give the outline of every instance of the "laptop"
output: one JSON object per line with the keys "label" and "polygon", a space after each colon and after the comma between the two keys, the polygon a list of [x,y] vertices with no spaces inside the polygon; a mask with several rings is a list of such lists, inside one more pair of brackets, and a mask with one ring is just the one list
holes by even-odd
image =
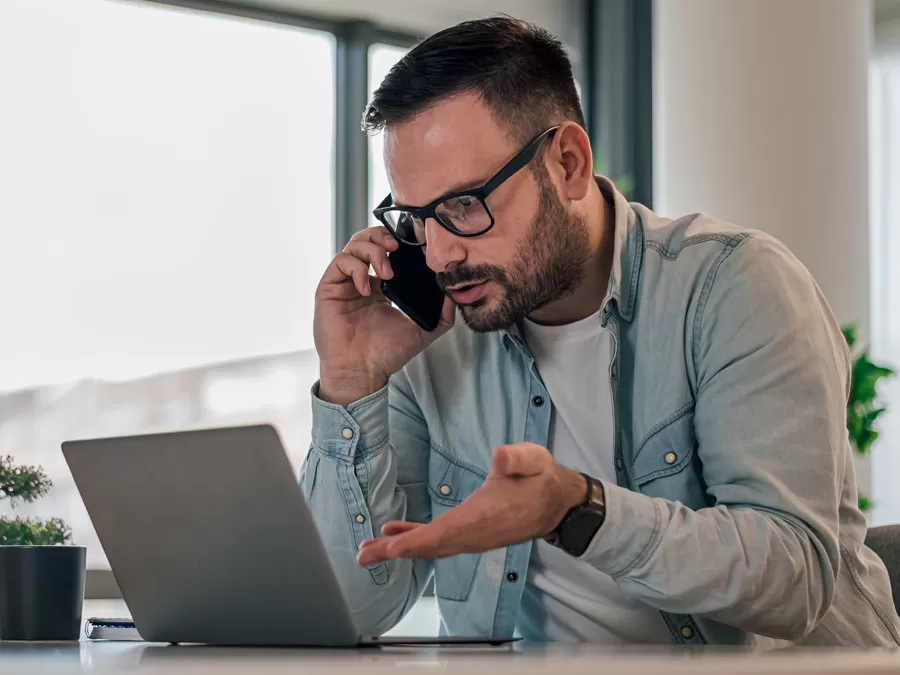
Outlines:
{"label": "laptop", "polygon": [[385,637],[360,635],[277,430],[269,424],[63,442],[62,451],[141,638],[151,642],[233,645],[344,647],[383,645],[504,644],[515,639],[506,637]]}

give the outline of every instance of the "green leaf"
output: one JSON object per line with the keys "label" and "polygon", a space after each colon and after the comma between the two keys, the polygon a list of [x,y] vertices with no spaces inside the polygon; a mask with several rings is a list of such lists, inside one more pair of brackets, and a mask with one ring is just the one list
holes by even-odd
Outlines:
{"label": "green leaf", "polygon": [[48,493],[53,484],[41,467],[16,465],[12,456],[0,457],[0,497],[8,497],[14,505],[20,499],[26,502],[32,502]]}
{"label": "green leaf", "polygon": [[857,334],[858,326],[854,324],[843,326],[842,331],[845,339],[849,347],[853,347],[857,340]]}
{"label": "green leaf", "polygon": [[867,455],[872,445],[879,435],[878,432],[868,428],[865,428],[859,435],[856,440],[857,449],[860,455]]}
{"label": "green leaf", "polygon": [[53,518],[45,522],[31,518],[18,518],[12,519],[0,516],[0,545],[48,545],[65,544],[71,542],[71,530],[65,522],[58,518]]}
{"label": "green leaf", "polygon": [[885,412],[885,408],[884,407],[880,408],[874,408],[865,412],[863,419],[865,425],[872,426],[879,416]]}
{"label": "green leaf", "polygon": [[864,512],[868,512],[873,508],[874,504],[868,497],[862,494],[859,494],[858,499],[858,504],[860,509]]}
{"label": "green leaf", "polygon": [[[852,364],[850,393],[847,404],[846,421],[849,438],[859,453],[863,455],[867,454],[878,437],[878,433],[874,428],[875,423],[886,410],[877,404],[879,380],[895,375],[893,369],[873,363],[869,357],[868,349],[863,349],[859,355],[854,358]],[[858,334],[856,325],[849,325],[842,328],[842,332],[849,346],[857,343]]]}

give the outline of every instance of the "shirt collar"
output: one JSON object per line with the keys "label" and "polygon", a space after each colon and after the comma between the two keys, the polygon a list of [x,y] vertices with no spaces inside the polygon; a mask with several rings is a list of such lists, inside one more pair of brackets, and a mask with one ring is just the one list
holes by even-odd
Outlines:
{"label": "shirt collar", "polygon": [[[614,249],[606,300],[601,310],[601,316],[607,316],[612,305],[624,321],[631,321],[633,316],[639,273],[642,261],[643,247],[643,232],[637,221],[638,217],[632,206],[611,180],[603,176],[595,176],[596,181],[605,198],[613,203],[614,211]],[[504,341],[510,341],[522,348],[524,343],[519,326],[514,325],[502,330]]]}

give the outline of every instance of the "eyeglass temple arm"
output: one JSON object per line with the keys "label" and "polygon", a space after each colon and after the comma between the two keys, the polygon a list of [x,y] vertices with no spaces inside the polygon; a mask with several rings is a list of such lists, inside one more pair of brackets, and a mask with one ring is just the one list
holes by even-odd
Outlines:
{"label": "eyeglass temple arm", "polygon": [[517,155],[510,160],[481,190],[482,193],[488,194],[498,187],[503,182],[530,162],[535,156],[545,140],[550,137],[558,130],[559,126],[555,126],[548,129],[542,133],[533,140]]}

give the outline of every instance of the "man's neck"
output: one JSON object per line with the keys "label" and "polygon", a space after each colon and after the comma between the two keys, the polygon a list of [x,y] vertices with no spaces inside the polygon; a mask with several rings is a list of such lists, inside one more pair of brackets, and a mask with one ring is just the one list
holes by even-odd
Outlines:
{"label": "man's neck", "polygon": [[599,310],[606,296],[613,259],[615,231],[615,212],[613,202],[605,197],[596,185],[593,190],[595,206],[588,211],[587,220],[590,236],[591,255],[586,259],[583,278],[577,289],[568,295],[533,312],[528,318],[535,323],[543,325],[563,325],[583,319]]}

